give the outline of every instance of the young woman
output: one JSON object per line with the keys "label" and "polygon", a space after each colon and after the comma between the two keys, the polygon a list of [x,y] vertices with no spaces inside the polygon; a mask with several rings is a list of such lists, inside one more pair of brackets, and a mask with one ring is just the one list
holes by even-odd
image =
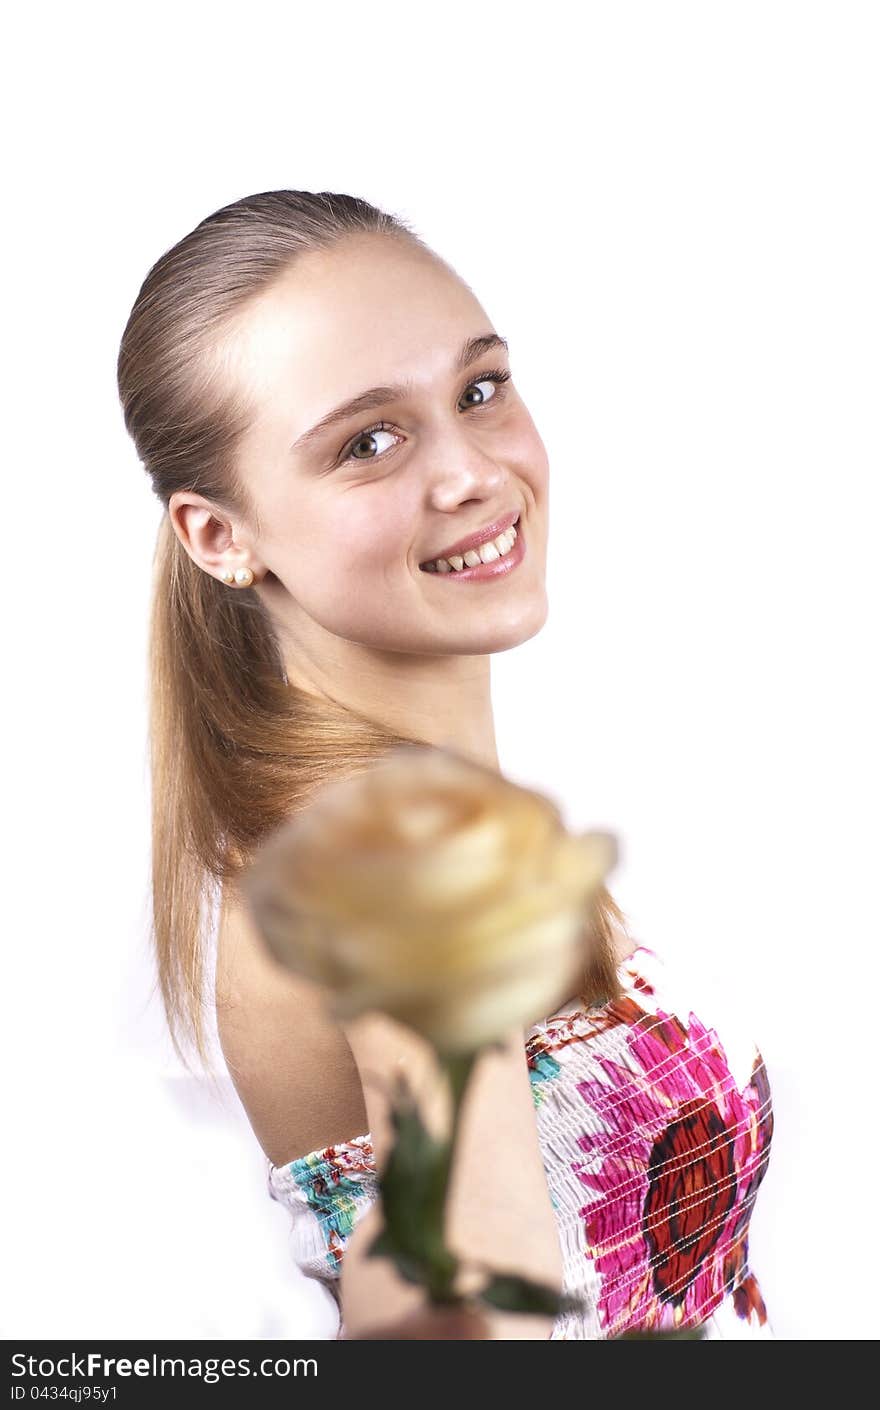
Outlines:
{"label": "young woman", "polygon": [[[161,992],[178,1052],[207,1055],[205,1001],[215,901],[219,899],[213,993],[222,1054],[266,1159],[271,1194],[292,1210],[297,1262],[341,1299],[341,1335],[368,1335],[418,1316],[421,1296],[382,1260],[363,1256],[381,1222],[375,1182],[390,1141],[385,1089],[403,1069],[432,1118],[442,1104],[428,1055],[405,1029],[377,1016],[343,1028],[327,1019],[321,993],[272,964],[249,923],[237,882],[261,841],[329,779],[361,769],[397,743],[439,744],[498,769],[490,692],[490,656],[532,638],[547,618],[548,464],[544,445],[511,377],[507,345],[467,284],[402,221],[348,195],[279,191],[248,196],[212,214],[157,260],[142,285],[122,336],[117,375],[125,422],[162,505],[151,633],[154,933]],[[749,1216],[768,1159],[773,1117],[764,1066],[752,1044],[708,1027],[691,1010],[689,989],[628,932],[620,909],[603,887],[590,917],[593,966],[573,1001],[482,1059],[469,1089],[449,1210],[450,1243],[470,1257],[583,1296],[585,1315],[490,1314],[491,1337],[609,1338],[630,1331],[705,1324],[708,1336],[770,1336],[770,1325],[747,1257]]]}

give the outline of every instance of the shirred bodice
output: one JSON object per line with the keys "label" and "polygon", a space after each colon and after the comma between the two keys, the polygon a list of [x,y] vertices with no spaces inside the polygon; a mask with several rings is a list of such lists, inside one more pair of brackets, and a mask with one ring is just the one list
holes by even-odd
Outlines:
{"label": "shirred bodice", "polygon": [[[769,1159],[773,1125],[771,1093],[763,1058],[731,1013],[719,1032],[693,1010],[691,988],[652,950],[642,944],[617,967],[624,995],[612,1003],[587,1009],[575,1000],[524,1033],[541,1152],[563,1253],[563,1290],[585,1299],[587,1312],[557,1316],[549,1339],[609,1339],[627,1331],[705,1325],[706,1338],[772,1337],[773,1333],[748,1255],[749,1217]],[[304,1274],[321,1280],[338,1299],[338,1281],[348,1237],[378,1195],[376,1164],[369,1132],[267,1170],[269,1193],[293,1214],[292,1255]]]}

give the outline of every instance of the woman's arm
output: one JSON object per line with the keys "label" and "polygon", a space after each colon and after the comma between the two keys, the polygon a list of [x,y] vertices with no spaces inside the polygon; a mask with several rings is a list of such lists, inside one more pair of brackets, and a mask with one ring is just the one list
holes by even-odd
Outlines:
{"label": "woman's arm", "polygon": [[279,1166],[307,1153],[367,1133],[368,1127],[359,1074],[342,1028],[327,1014],[325,994],[313,983],[284,969],[270,956],[240,900],[227,889],[218,934],[215,990],[218,1034],[226,1066],[256,1136],[266,1156]]}

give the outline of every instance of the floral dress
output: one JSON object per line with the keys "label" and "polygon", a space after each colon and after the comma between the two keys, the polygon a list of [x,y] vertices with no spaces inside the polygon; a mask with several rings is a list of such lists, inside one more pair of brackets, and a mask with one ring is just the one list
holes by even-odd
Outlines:
{"label": "floral dress", "polygon": [[[769,1159],[773,1125],[771,1093],[764,1061],[751,1040],[740,1032],[735,1014],[720,1034],[691,1009],[692,991],[653,950],[641,945],[618,966],[623,994],[616,1002],[587,1009],[575,1000],[524,1033],[541,1153],[563,1254],[563,1291],[580,1297],[587,1310],[558,1315],[549,1339],[611,1339],[626,1332],[703,1326],[706,1339],[773,1337],[760,1287],[748,1261],[750,1214]],[[321,1280],[338,1300],[338,1280],[348,1238],[378,1194],[375,1160],[369,1133],[267,1169],[269,1192],[293,1213],[292,1253],[303,1274]],[[720,991],[712,999],[713,1013],[726,1006]]]}

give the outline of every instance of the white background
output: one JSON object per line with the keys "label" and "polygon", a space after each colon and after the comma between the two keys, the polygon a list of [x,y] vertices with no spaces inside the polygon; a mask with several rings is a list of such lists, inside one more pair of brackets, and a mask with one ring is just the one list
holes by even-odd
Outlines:
{"label": "white background", "polygon": [[3,503],[5,786],[3,1282],[0,1333],[6,1337],[251,1337],[327,1335],[332,1310],[289,1263],[286,1213],[265,1194],[263,1158],[235,1103],[180,1076],[163,1033],[149,954],[145,647],[151,558],[160,509],[123,428],[114,385],[118,340],[148,266],[208,212],[247,193],[282,187],[354,192],[403,215],[466,277],[511,348],[514,376],[551,453],[550,620],[537,638],[493,663],[501,767],[559,798],[572,824],[613,828],[623,856],[609,883],[643,942],[720,976],[751,1024],[769,1067],[777,1107],[774,1155],[754,1216],[751,1253],[780,1338],[876,1337],[878,696],[876,680],[878,419],[878,9],[860,3],[549,3],[521,8],[444,4],[45,6],[7,27],[4,307],[5,386]]}

